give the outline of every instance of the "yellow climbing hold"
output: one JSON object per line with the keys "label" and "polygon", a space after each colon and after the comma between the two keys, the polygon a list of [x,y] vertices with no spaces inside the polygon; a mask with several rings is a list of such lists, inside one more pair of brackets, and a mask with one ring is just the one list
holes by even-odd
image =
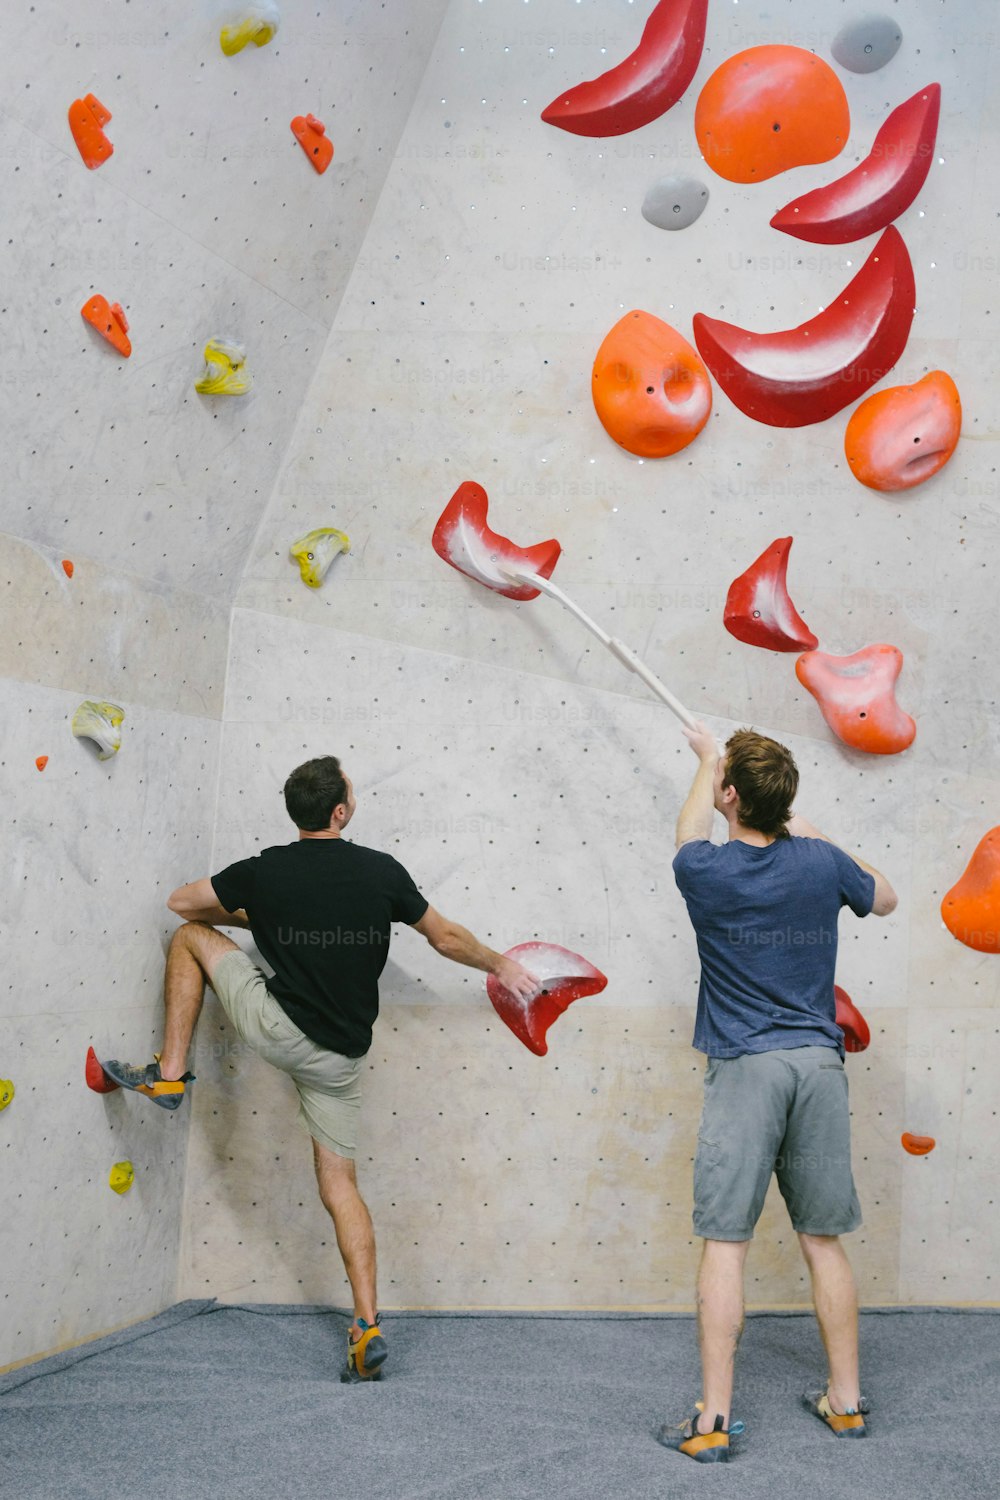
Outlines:
{"label": "yellow climbing hold", "polygon": [[253,377],[245,368],[246,351],[241,345],[221,339],[212,338],[205,347],[204,355],[206,366],[205,372],[195,385],[196,392],[207,394],[241,395],[249,391],[253,383]]}
{"label": "yellow climbing hold", "polygon": [[292,545],[289,555],[298,562],[302,579],[311,588],[319,588],[335,557],[350,550],[349,537],[343,532],[333,528],[320,528],[312,531]]}
{"label": "yellow climbing hold", "polygon": [[258,3],[245,6],[241,12],[239,19],[221,29],[220,44],[223,51],[227,56],[236,55],[252,41],[258,48],[268,44],[277,32],[280,21],[280,13],[277,5],[272,3]]}
{"label": "yellow climbing hold", "polygon": [[4,1109],[10,1104],[14,1097],[15,1093],[15,1087],[13,1082],[8,1079],[0,1079],[0,1110]]}
{"label": "yellow climbing hold", "polygon": [[123,1194],[129,1190],[133,1183],[135,1173],[133,1164],[127,1160],[113,1164],[109,1176],[109,1185],[113,1191],[119,1194]]}
{"label": "yellow climbing hold", "polygon": [[121,726],[125,717],[124,710],[111,703],[86,700],[75,710],[71,723],[72,732],[77,737],[91,739],[98,747],[98,758],[102,760],[110,759],[119,750],[121,742]]}

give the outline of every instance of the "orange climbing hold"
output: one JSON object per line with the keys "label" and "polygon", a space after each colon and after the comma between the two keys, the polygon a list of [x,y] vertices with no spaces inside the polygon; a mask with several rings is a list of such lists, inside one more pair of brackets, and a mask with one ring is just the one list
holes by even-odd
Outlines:
{"label": "orange climbing hold", "polygon": [[712,406],[712,389],[708,372],[697,352],[677,330],[653,315],[634,309],[614,325],[600,345],[592,371],[592,394],[596,412],[609,435],[628,452],[645,457],[664,457],[678,452],[692,442],[707,422]]}
{"label": "orange climbing hold", "polygon": [[827,724],[842,741],[853,748],[874,754],[895,754],[907,748],[916,736],[915,721],[899,707],[895,700],[894,685],[903,665],[903,653],[893,645],[880,643],[868,646],[850,656],[835,656],[816,651],[804,654],[797,659],[795,668],[798,679],[817,699]]}
{"label": "orange climbing hold", "polygon": [[69,108],[68,117],[71,131],[85,165],[92,170],[103,164],[113,153],[114,147],[104,134],[103,127],[112,117],[111,112],[92,94],[87,94],[84,99],[75,99]]}
{"label": "orange climbing hold", "polygon": [[913,488],[936,474],[951,458],[959,440],[962,414],[960,394],[952,378],[945,371],[933,370],[912,386],[898,386],[870,394],[854,411],[845,430],[845,454],[853,475],[863,484],[878,491],[893,492]]}
{"label": "orange climbing hold", "polygon": [[325,125],[311,113],[306,116],[297,116],[292,119],[290,128],[316,171],[321,174],[327,169],[334,154],[334,147],[325,134]]}
{"label": "orange climbing hold", "polygon": [[838,155],[847,142],[850,128],[849,106],[843,86],[829,65],[809,51],[789,45],[761,45],[734,55],[714,71],[702,89],[695,110],[695,133],[706,163],[724,180],[742,183],[761,182],[794,167],[825,162]]}
{"label": "orange climbing hold", "polygon": [[947,928],[958,941],[978,951],[1000,952],[1000,826],[993,828],[980,840],[961,878],[946,894],[941,905],[941,916]]}
{"label": "orange climbing hold", "polygon": [[845,1051],[854,1053],[866,1050],[870,1042],[870,1030],[864,1017],[856,1007],[848,994],[840,986],[834,985],[836,1025],[843,1031]]}
{"label": "orange climbing hold", "polygon": [[927,1136],[917,1136],[905,1131],[901,1137],[901,1143],[903,1147],[909,1154],[921,1156],[926,1155],[934,1149],[936,1142],[934,1138]]}
{"label": "orange climbing hold", "polygon": [[109,304],[106,298],[100,294],[95,294],[81,309],[81,316],[124,357],[130,357],[132,347],[127,335],[128,323],[120,303]]}
{"label": "orange climbing hold", "polygon": [[74,574],[74,563],[68,559],[63,559],[61,565],[67,577],[72,578]]}
{"label": "orange climbing hold", "polygon": [[35,762],[36,768],[39,772],[43,772],[48,764],[49,757],[47,755],[43,755],[36,758]]}

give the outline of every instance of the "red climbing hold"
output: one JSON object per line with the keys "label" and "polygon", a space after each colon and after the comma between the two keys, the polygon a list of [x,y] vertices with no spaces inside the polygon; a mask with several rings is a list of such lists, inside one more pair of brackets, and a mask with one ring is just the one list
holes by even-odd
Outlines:
{"label": "red climbing hold", "polygon": [[49,758],[47,755],[43,755],[36,758],[35,761],[36,769],[40,772],[44,771],[48,763]]}
{"label": "red climbing hold", "polygon": [[132,347],[127,335],[128,323],[120,303],[109,304],[106,298],[100,294],[94,294],[81,309],[81,316],[124,357],[130,357]]}
{"label": "red climbing hold", "polygon": [[941,902],[941,916],[947,928],[958,941],[980,952],[1000,952],[1000,826],[993,828],[981,839],[960,879],[947,893]]}
{"label": "red climbing hold", "polygon": [[786,580],[788,558],[793,538],[785,537],[774,541],[748,569],[730,584],[724,611],[724,626],[734,636],[745,643],[780,652],[814,650],[819,641],[798,614],[788,594]]}
{"label": "red climbing hold", "polygon": [[87,1086],[95,1092],[104,1094],[112,1092],[118,1089],[119,1085],[107,1076],[91,1045],[87,1052],[85,1068],[85,1078]]}
{"label": "red climbing hold", "polygon": [[834,302],[812,319],[798,327],[770,334],[758,334],[698,313],[693,320],[695,340],[705,363],[734,404],[754,420],[777,427],[795,427],[825,420],[862,395],[894,366],[906,344],[915,309],[915,288],[911,262],[901,236],[891,225],[878,241],[862,268]]}
{"label": "red climbing hold", "polygon": [[334,154],[334,147],[325,134],[325,124],[311,114],[304,116],[297,116],[292,119],[290,128],[318,174],[322,174],[327,169]]}
{"label": "red climbing hold", "polygon": [[580,83],[548,105],[541,115],[543,121],[578,135],[593,137],[612,137],[633,131],[659,118],[681,98],[697,70],[704,44],[708,0],[659,0],[649,17],[636,50],[623,61],[595,79]]}
{"label": "red climbing hold", "polygon": [[905,1131],[901,1137],[901,1143],[903,1147],[909,1154],[922,1156],[926,1155],[934,1149],[936,1142],[934,1138],[927,1136],[917,1136]]}
{"label": "red climbing hold", "polygon": [[907,748],[916,735],[915,721],[899,707],[895,700],[894,685],[903,665],[903,653],[893,645],[878,642],[848,656],[835,656],[817,651],[799,656],[795,668],[798,680],[816,697],[827,724],[842,741],[853,748],[875,754],[895,754]]}
{"label": "red climbing hold", "polygon": [[918,92],[890,113],[876,136],[870,153],[857,167],[832,183],[814,190],[788,203],[771,220],[771,226],[804,241],[828,244],[848,243],[881,231],[908,208],[922,188],[932,163],[940,108],[941,86],[934,82]]}
{"label": "red climbing hold", "polygon": [[522,964],[543,983],[542,991],[527,1001],[522,1001],[509,991],[491,974],[487,980],[487,992],[499,1016],[528,1049],[540,1057],[548,1051],[546,1035],[549,1028],[574,999],[602,992],[607,984],[607,977],[580,955],[556,945],[535,941],[521,944],[507,951],[506,956]]}
{"label": "red climbing hold", "polygon": [[72,578],[74,574],[74,563],[68,559],[63,559],[61,565],[65,574],[68,578]]}
{"label": "red climbing hold", "polygon": [[114,147],[104,134],[103,127],[112,117],[110,111],[92,94],[87,94],[84,99],[75,99],[69,108],[68,117],[71,131],[85,165],[92,170],[103,164],[113,153]]}
{"label": "red climbing hold", "polygon": [[854,1053],[866,1050],[870,1042],[870,1033],[868,1025],[863,1015],[854,1005],[849,995],[840,986],[834,985],[836,1008],[836,1024],[843,1031],[845,1051]]}
{"label": "red climbing hold", "polygon": [[545,578],[550,577],[561,551],[560,543],[553,539],[528,548],[519,547],[508,539],[492,531],[487,524],[488,497],[486,491],[477,482],[465,481],[458,487],[436,524],[432,539],[434,550],[450,565],[489,588],[511,599],[526,601],[538,597],[539,589],[511,582],[500,568],[533,573]]}

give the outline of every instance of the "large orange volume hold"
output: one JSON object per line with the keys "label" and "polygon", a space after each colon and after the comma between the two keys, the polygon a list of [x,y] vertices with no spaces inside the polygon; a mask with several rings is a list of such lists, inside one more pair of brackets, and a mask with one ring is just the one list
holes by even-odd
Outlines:
{"label": "large orange volume hold", "polygon": [[803,49],[785,45],[761,45],[736,54],[718,67],[704,85],[695,109],[695,133],[706,163],[725,180],[743,183],[761,182],[794,167],[825,162],[838,155],[847,142],[850,128],[849,106],[844,89],[833,70],[822,59]]}
{"label": "large orange volume hold", "polygon": [[707,422],[713,404],[709,372],[696,351],[676,329],[647,312],[633,310],[614,325],[600,346],[593,366],[592,391],[595,409],[608,434],[628,452],[645,457],[663,457],[678,452],[692,442]]}
{"label": "large orange volume hold", "polygon": [[952,378],[945,371],[933,370],[912,386],[899,386],[876,392],[860,403],[851,416],[845,432],[845,454],[853,475],[863,484],[878,491],[892,492],[913,488],[937,473],[952,457],[960,435],[962,411],[959,392]]}
{"label": "large orange volume hold", "polygon": [[942,919],[953,936],[965,945],[982,952],[1000,952],[1000,827],[994,827],[982,838],[961,878],[946,894],[941,905]]}
{"label": "large orange volume hold", "polygon": [[844,743],[856,749],[875,754],[895,754],[907,748],[916,735],[916,723],[895,702],[894,685],[903,665],[903,653],[893,645],[878,642],[851,655],[840,657],[817,651],[805,653],[797,659],[795,667],[797,678],[817,699],[827,724]]}

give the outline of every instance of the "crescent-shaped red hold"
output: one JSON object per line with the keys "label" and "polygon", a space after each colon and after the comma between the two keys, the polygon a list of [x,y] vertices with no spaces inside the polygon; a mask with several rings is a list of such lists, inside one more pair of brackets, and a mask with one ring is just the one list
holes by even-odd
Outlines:
{"label": "crescent-shaped red hold", "polygon": [[541,120],[574,134],[592,137],[610,137],[627,133],[658,119],[682,97],[697,69],[704,45],[708,0],[659,0],[649,17],[636,50],[623,61],[594,80],[583,82],[555,98],[542,113]]}
{"label": "crescent-shaped red hold", "polygon": [[940,110],[941,86],[933,82],[892,111],[878,132],[869,155],[856,168],[835,181],[795,199],[773,216],[771,226],[799,239],[815,243],[838,244],[854,241],[882,230],[907,209],[922,188],[932,163]]}
{"label": "crescent-shaped red hold", "polygon": [[892,368],[905,348],[915,309],[915,284],[909,255],[898,231],[891,225],[882,235],[863,266],[839,296],[811,320],[795,328],[769,334],[759,334],[699,313],[693,319],[694,337],[701,356],[732,403],[756,421],[778,427],[795,427],[824,421],[860,397]]}
{"label": "crescent-shaped red hold", "polygon": [[808,651],[817,648],[818,640],[799,615],[788,593],[786,578],[788,558],[793,538],[783,537],[773,542],[748,569],[730,584],[724,610],[724,627],[738,640],[774,651]]}

